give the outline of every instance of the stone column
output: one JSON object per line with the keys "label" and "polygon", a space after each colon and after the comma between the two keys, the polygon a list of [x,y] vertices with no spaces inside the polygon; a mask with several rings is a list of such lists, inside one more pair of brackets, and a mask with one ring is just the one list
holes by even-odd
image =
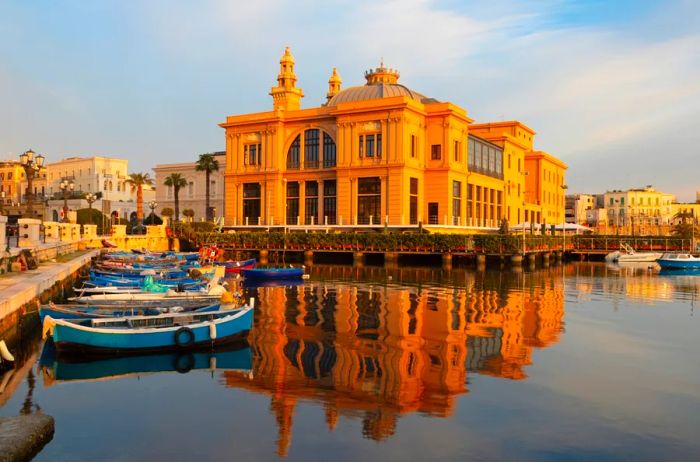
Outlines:
{"label": "stone column", "polygon": [[28,218],[23,218],[18,220],[19,228],[19,247],[25,248],[28,247],[34,247],[40,244],[40,232],[41,220]]}
{"label": "stone column", "polygon": [[7,216],[1,215],[0,216],[0,252],[4,252],[4,251],[6,247],[6,230]]}
{"label": "stone column", "polygon": [[85,239],[94,239],[96,236],[97,225],[88,224],[84,224],[86,225],[83,225],[83,231],[82,238]]}
{"label": "stone column", "polygon": [[60,240],[60,236],[59,223],[51,221],[44,221],[45,238],[46,242],[52,242]]}

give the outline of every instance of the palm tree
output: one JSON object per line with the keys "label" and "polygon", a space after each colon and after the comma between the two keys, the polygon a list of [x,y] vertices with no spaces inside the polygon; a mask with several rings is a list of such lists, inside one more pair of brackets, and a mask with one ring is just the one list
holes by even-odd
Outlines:
{"label": "palm tree", "polygon": [[175,221],[179,221],[179,192],[181,188],[187,185],[187,180],[179,173],[173,173],[165,178],[164,185],[170,187],[174,188],[174,201],[175,217]]}
{"label": "palm tree", "polygon": [[205,208],[206,212],[205,215],[207,221],[213,221],[212,211],[210,207],[210,177],[211,173],[219,170],[219,164],[213,154],[201,154],[196,164],[196,171],[204,171],[206,179],[205,192]]}
{"label": "palm tree", "polygon": [[154,180],[150,177],[149,173],[131,173],[125,182],[127,184],[131,186],[131,192],[136,192],[137,210],[137,222],[136,229],[141,230],[143,227],[143,219],[144,215],[143,208],[143,186],[146,185],[153,186]]}

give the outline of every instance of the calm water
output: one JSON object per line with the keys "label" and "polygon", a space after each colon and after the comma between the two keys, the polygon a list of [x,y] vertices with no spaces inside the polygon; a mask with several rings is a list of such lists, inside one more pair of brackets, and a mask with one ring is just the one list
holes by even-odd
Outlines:
{"label": "calm water", "polygon": [[693,306],[700,297],[700,276],[662,276],[646,269],[614,269],[601,264],[571,264],[533,272],[400,269],[315,266],[310,280],[299,286],[246,288],[257,300],[255,327],[250,336],[250,347],[211,355],[165,355],[83,363],[56,361],[38,340],[32,343],[27,364],[15,374],[0,399],[0,416],[39,410],[56,418],[56,435],[36,460],[56,461],[97,460],[332,460],[675,460],[700,458],[700,328]]}

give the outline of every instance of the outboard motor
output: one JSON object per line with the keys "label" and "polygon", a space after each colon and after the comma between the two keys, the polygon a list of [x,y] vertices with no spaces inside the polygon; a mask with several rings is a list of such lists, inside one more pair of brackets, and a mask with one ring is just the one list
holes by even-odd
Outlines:
{"label": "outboard motor", "polygon": [[177,286],[176,291],[179,292],[183,292],[185,291],[185,287],[183,283],[178,283]]}

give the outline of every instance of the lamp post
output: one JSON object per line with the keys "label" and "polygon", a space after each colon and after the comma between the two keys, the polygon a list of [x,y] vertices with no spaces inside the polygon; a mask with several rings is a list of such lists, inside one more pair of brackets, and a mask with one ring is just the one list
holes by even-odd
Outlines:
{"label": "lamp post", "polygon": [[[564,260],[565,246],[566,224],[566,208],[564,208],[563,220],[562,229],[562,263]],[[566,190],[568,189],[568,185],[564,184],[560,186],[564,194],[565,197],[566,194]]]}
{"label": "lamp post", "polygon": [[92,219],[92,206],[93,204],[97,199],[96,195],[92,193],[88,193],[85,198],[89,205],[89,212],[90,222],[91,226],[93,224]]}
{"label": "lamp post", "polygon": [[34,199],[32,182],[34,177],[43,166],[45,157],[41,155],[36,155],[31,149],[20,155],[20,163],[24,170],[27,180],[27,186],[26,199],[27,203],[26,212],[28,216],[33,216],[33,199]]}
{"label": "lamp post", "polygon": [[[522,204],[523,208],[522,239],[522,253],[524,259],[526,249],[525,238],[525,222],[526,224],[525,216],[526,212],[525,209],[526,203],[525,198],[526,194],[525,187],[523,187],[523,195]],[[521,173],[524,177],[528,176],[529,172],[527,171],[522,171]],[[523,182],[525,182],[525,178],[523,178]]]}
{"label": "lamp post", "polygon": [[73,190],[75,186],[73,180],[63,179],[59,185],[59,187],[63,194],[64,203],[63,210],[64,215],[62,222],[67,224],[68,220],[68,205],[67,201],[68,197]]}
{"label": "lamp post", "polygon": [[149,207],[151,211],[151,224],[154,225],[154,217],[155,219],[154,210],[157,208],[158,204],[155,200],[151,200],[148,204]]}

